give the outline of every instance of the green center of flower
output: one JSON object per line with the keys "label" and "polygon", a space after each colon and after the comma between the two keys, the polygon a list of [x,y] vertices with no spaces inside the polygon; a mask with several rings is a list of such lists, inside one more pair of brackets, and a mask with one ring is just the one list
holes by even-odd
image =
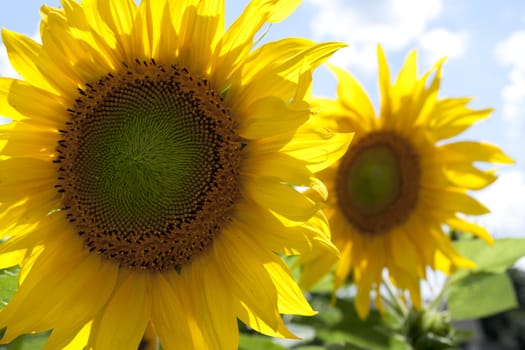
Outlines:
{"label": "green center of flower", "polygon": [[241,155],[241,144],[235,134],[232,120],[220,97],[206,81],[193,78],[186,69],[175,66],[166,67],[152,62],[137,63],[117,74],[111,74],[95,83],[86,84],[70,113],[71,117],[58,148],[58,186],[69,218],[88,249],[127,266],[155,270],[165,270],[180,267],[197,253],[207,248],[228,220],[230,211],[238,197],[238,177]]}
{"label": "green center of flower", "polygon": [[364,149],[356,156],[352,165],[348,170],[347,177],[347,192],[350,199],[358,210],[364,215],[375,215],[382,212],[387,208],[398,198],[401,188],[400,170],[396,156],[388,146],[380,145]]}
{"label": "green center of flower", "polygon": [[417,204],[421,176],[419,157],[410,143],[397,133],[386,131],[377,131],[369,134],[352,145],[347,153],[341,161],[336,180],[336,195],[341,210],[349,223],[365,234],[383,234],[406,221]]}

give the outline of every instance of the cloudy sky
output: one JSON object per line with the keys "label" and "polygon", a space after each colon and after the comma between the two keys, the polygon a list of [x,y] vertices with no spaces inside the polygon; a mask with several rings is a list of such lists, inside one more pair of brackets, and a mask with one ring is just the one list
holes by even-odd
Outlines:
{"label": "cloudy sky", "polygon": [[[478,124],[459,138],[481,140],[501,145],[517,162],[516,166],[498,166],[500,177],[496,183],[476,195],[491,209],[492,213],[474,221],[485,224],[496,237],[525,236],[525,6],[524,0],[425,0],[304,0],[303,4],[285,22],[274,25],[264,40],[272,40],[288,36],[299,36],[321,41],[343,41],[351,45],[335,55],[331,61],[348,69],[363,83],[377,105],[377,85],[376,46],[379,42],[384,47],[391,66],[392,74],[397,74],[406,55],[413,49],[418,49],[420,72],[428,69],[440,57],[447,56],[443,78],[441,96],[459,97],[470,96],[475,98],[471,106],[478,108],[495,107],[495,111],[490,119]],[[39,8],[42,3],[57,7],[59,0],[4,1],[0,5],[0,26],[35,37],[38,29]],[[314,92],[318,95],[335,96],[335,81],[325,69],[320,69],[315,78]],[[233,20],[245,6],[247,0],[226,0],[228,20]],[[0,44],[0,75],[9,76],[15,74],[7,61],[4,47]]]}

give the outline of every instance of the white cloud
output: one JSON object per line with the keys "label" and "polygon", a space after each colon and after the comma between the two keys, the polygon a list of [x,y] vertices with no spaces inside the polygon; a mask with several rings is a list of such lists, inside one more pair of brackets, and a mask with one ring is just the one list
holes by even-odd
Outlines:
{"label": "white cloud", "polygon": [[477,193],[476,197],[490,209],[492,213],[479,217],[477,222],[487,228],[495,237],[523,237],[525,234],[525,217],[524,213],[525,203],[525,172],[517,170],[502,172],[497,181],[487,188],[482,191]]}
{"label": "white cloud", "polygon": [[[12,67],[9,61],[4,45],[0,43],[0,77],[11,77],[15,78],[20,77]],[[0,115],[0,125],[4,124],[9,122],[9,119],[4,116]]]}
{"label": "white cloud", "polygon": [[7,77],[18,77],[17,73],[16,72],[12,67],[10,63],[6,52],[4,44],[0,44],[0,76]]}
{"label": "white cloud", "polygon": [[377,69],[376,46],[379,42],[387,52],[408,52],[414,47],[420,47],[423,57],[433,59],[447,55],[453,58],[463,55],[467,39],[466,33],[454,33],[441,28],[429,28],[429,22],[439,17],[443,9],[443,0],[378,0],[374,1],[318,0],[309,0],[310,4],[315,7],[312,28],[313,34],[319,40],[341,40],[349,43],[350,47],[340,51],[334,55],[332,62],[348,67],[353,65],[370,72]]}
{"label": "white cloud", "polygon": [[505,120],[509,122],[508,128],[509,134],[512,140],[516,141],[523,137],[523,132],[525,129],[525,119],[523,115],[525,108],[525,31],[518,31],[513,33],[505,40],[496,47],[496,56],[499,62],[503,65],[510,66],[508,78],[508,82],[501,92],[503,101],[503,116]]}
{"label": "white cloud", "polygon": [[468,38],[468,34],[464,32],[454,33],[442,28],[437,28],[423,34],[418,40],[419,46],[423,49],[425,60],[429,65],[437,61],[441,58],[445,56],[449,59],[458,58],[463,56],[467,47]]}

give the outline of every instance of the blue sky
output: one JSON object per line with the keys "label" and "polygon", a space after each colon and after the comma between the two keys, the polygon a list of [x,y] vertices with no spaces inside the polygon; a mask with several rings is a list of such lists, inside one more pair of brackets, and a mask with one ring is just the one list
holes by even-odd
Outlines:
{"label": "blue sky", "polygon": [[[418,49],[420,73],[428,69],[440,57],[447,56],[442,85],[441,96],[461,97],[470,96],[475,98],[471,106],[478,108],[495,107],[495,111],[490,119],[480,123],[458,138],[481,140],[501,145],[517,162],[516,166],[498,166],[500,177],[495,184],[475,195],[491,209],[492,213],[473,220],[487,226],[495,236],[525,236],[525,100],[525,0],[494,1],[490,0],[304,0],[299,8],[284,22],[273,25],[264,41],[291,36],[305,37],[318,41],[345,41],[351,46],[334,55],[332,62],[345,67],[358,77],[377,104],[377,71],[375,49],[378,42],[384,47],[391,66],[392,75],[397,74],[406,55],[413,49]],[[39,7],[44,3],[54,7],[60,5],[58,0],[23,0],[19,1],[2,1],[0,8],[0,26],[36,38],[39,22]],[[335,81],[323,67],[315,75],[314,94],[326,96],[335,96]],[[226,0],[227,19],[231,22],[243,9],[248,0]],[[14,75],[7,61],[4,47],[0,45],[0,76]]]}

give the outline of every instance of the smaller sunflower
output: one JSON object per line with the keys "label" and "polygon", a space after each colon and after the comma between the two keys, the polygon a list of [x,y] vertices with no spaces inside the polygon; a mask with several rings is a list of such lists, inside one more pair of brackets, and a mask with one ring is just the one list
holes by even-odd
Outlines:
{"label": "smaller sunflower", "polygon": [[[464,219],[462,214],[479,215],[489,213],[488,209],[469,195],[467,191],[483,189],[497,179],[493,170],[481,170],[473,166],[473,162],[502,163],[513,163],[498,147],[486,143],[474,141],[446,142],[480,120],[487,118],[491,113],[491,109],[476,110],[466,107],[471,98],[438,98],[443,59],[421,77],[417,76],[416,51],[409,55],[396,81],[391,83],[389,70],[383,50],[378,46],[379,76],[381,106],[379,116],[375,113],[369,98],[355,78],[340,68],[331,67],[338,79],[337,100],[317,99],[321,117],[336,131],[355,131],[355,137],[347,153],[335,164],[318,175],[325,184],[330,194],[326,213],[331,225],[333,241],[342,253],[335,271],[334,289],[337,290],[351,274],[357,287],[356,307],[360,317],[365,318],[369,312],[370,292],[376,291],[376,305],[381,309],[379,289],[382,283],[382,272],[386,268],[394,285],[404,291],[408,291],[415,306],[420,307],[421,301],[419,281],[426,278],[426,268],[430,267],[450,274],[455,268],[472,268],[474,263],[456,253],[444,230],[453,229],[474,234],[491,245],[494,241],[485,229]],[[303,257],[302,284],[309,289],[335,262],[334,258],[318,254]]]}

